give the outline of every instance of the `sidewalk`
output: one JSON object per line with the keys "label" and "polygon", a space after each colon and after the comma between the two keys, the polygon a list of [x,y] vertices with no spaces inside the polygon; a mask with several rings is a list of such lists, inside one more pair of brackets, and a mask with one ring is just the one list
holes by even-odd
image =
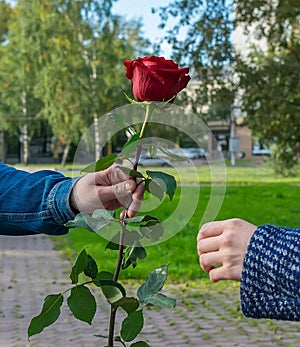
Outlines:
{"label": "sidewalk", "polygon": [[[105,334],[107,327],[108,308],[105,302],[100,302],[92,327],[72,318],[65,304],[62,309],[62,314],[57,322],[42,333],[32,337],[30,342],[27,341],[27,327],[32,317],[39,313],[45,296],[52,293],[57,293],[64,289],[68,288],[67,279],[71,266],[67,261],[62,263],[60,253],[54,250],[51,238],[41,235],[29,237],[10,237],[0,236],[0,347],[103,347],[107,341],[94,337],[95,334]],[[191,347],[206,346],[218,347],[251,346],[266,347],[273,346],[300,347],[300,324],[296,322],[284,322],[278,321],[245,319],[239,311],[239,295],[237,286],[227,291],[215,289],[217,284],[197,290],[185,288],[171,288],[172,295],[177,298],[177,305],[176,309],[147,310],[145,314],[145,327],[140,338],[148,341],[151,347],[161,347],[165,346],[180,347],[187,346]]]}

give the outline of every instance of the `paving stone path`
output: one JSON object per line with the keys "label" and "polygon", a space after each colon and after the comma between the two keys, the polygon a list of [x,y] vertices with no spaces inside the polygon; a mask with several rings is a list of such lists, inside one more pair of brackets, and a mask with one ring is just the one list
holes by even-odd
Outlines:
{"label": "paving stone path", "polygon": [[[27,329],[30,319],[40,312],[41,306],[45,295],[59,292],[63,289],[68,288],[67,275],[70,269],[70,263],[66,260],[62,262],[61,254],[53,248],[52,238],[40,235],[29,237],[10,237],[0,236],[0,347],[103,347],[106,342],[93,336],[100,333],[105,334],[107,327],[108,308],[104,302],[99,301],[97,313],[92,327],[72,318],[66,305],[63,306],[61,316],[56,324],[45,329],[43,333],[32,337],[30,343],[27,339]],[[217,285],[206,285],[193,290],[187,286],[175,286],[168,289],[172,295],[178,297],[176,309],[147,310],[145,314],[145,327],[141,337],[153,347],[170,346],[174,347],[193,346],[232,347],[237,346],[246,347],[251,346],[266,347],[273,346],[300,347],[300,323],[265,320],[245,319],[239,311],[239,299],[238,286],[230,286],[227,291]]]}

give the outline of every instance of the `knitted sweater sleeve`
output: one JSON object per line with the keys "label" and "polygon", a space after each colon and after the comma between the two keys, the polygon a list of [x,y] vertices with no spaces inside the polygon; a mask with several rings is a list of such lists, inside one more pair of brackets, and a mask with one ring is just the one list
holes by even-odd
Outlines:
{"label": "knitted sweater sleeve", "polygon": [[241,285],[240,290],[242,311],[246,317],[265,318],[300,321],[300,229],[294,229],[264,225],[257,228],[251,239],[244,261],[244,265],[241,278]]}

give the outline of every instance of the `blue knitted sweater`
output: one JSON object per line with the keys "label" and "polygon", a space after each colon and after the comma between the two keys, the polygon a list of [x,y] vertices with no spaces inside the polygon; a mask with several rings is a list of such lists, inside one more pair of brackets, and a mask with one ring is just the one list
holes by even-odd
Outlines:
{"label": "blue knitted sweater", "polygon": [[242,274],[240,291],[242,311],[247,317],[262,318],[268,318],[286,320],[300,320],[300,229],[293,229],[266,225],[262,225],[256,230],[251,239],[244,261],[244,265]]}

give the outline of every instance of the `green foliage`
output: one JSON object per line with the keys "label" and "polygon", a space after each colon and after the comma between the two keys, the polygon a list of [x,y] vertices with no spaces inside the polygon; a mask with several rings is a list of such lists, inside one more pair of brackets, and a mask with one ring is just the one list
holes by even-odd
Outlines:
{"label": "green foliage", "polygon": [[94,163],[82,169],[82,172],[88,173],[101,171],[106,169],[110,167],[113,163],[114,164],[118,157],[118,156],[114,154],[110,154],[110,155],[104,157],[100,159]]}
{"label": "green foliage", "polygon": [[140,304],[142,307],[147,305],[166,306],[175,306],[176,302],[175,300],[167,297],[159,292],[162,288],[166,280],[168,272],[168,265],[164,265],[152,271],[148,276],[145,282],[138,288],[137,295],[140,301]]}
{"label": "green foliage", "polygon": [[238,67],[241,78],[241,86],[245,91],[247,98],[243,99],[243,108],[248,113],[247,123],[261,142],[268,145],[273,148],[272,155],[275,171],[285,175],[291,174],[297,163],[297,156],[300,151],[300,142],[299,129],[300,119],[299,115],[300,105],[300,85],[299,81],[300,77],[299,70],[294,68],[300,63],[297,51],[300,49],[300,45],[293,43],[293,47],[283,48],[274,48],[274,51],[269,50],[266,52],[259,51],[255,52],[248,58],[248,62],[240,61]]}
{"label": "green foliage", "polygon": [[84,269],[84,274],[88,277],[92,278],[93,280],[97,277],[98,273],[98,269],[97,264],[95,260],[92,256],[88,254],[88,260],[86,265]]}
{"label": "green foliage", "polygon": [[272,145],[271,147],[271,151],[273,159],[273,164],[275,171],[286,177],[291,176],[295,176],[296,174],[296,169],[298,161],[297,155],[300,148],[297,140],[297,142],[292,149],[289,144],[281,144],[281,145],[277,143]]}
{"label": "green foliage", "polygon": [[84,212],[78,213],[73,221],[70,221],[65,225],[70,228],[74,227],[78,227],[85,228],[90,231],[95,232],[96,232],[100,230],[111,223],[112,222],[116,221],[116,220],[113,216],[113,212],[107,211],[108,210],[98,209],[100,210],[95,210],[92,216]]}
{"label": "green foliage", "polygon": [[96,301],[94,297],[86,286],[82,285],[77,286],[72,288],[71,293],[67,300],[68,306],[73,314],[75,318],[87,323],[91,324],[95,314],[97,305],[96,306]]}
{"label": "green foliage", "polygon": [[121,334],[122,338],[125,342],[129,342],[135,339],[138,334],[139,334],[143,327],[144,323],[143,313],[142,310],[138,310],[131,313],[129,313],[127,317],[123,320],[121,330]]}
{"label": "green foliage", "polygon": [[[127,313],[127,317],[123,320],[120,333],[121,337],[116,337],[117,341],[129,342],[135,339],[143,327],[144,322],[142,309],[147,305],[166,306],[175,306],[175,300],[168,297],[158,292],[162,289],[167,277],[167,265],[162,266],[154,270],[148,275],[147,279],[139,288],[137,294],[138,298],[127,297],[125,288],[118,282],[113,280],[113,274],[106,271],[101,271],[96,274],[97,266],[93,257],[83,249],[79,255],[72,269],[70,276],[71,282],[76,285],[61,294],[53,294],[46,297],[40,314],[32,319],[28,329],[28,335],[29,337],[42,332],[44,328],[54,323],[58,318],[60,314],[60,308],[63,302],[63,297],[66,292],[71,291],[67,301],[68,306],[75,318],[87,323],[91,324],[95,315],[97,307],[96,299],[87,286],[92,283],[98,287],[101,287],[103,293],[108,302],[116,311],[120,307]],[[93,280],[78,284],[78,276],[82,272]],[[140,341],[141,347],[144,342]]]}
{"label": "green foliage", "polygon": [[167,277],[167,264],[156,269],[149,274],[146,281],[140,286],[137,292],[137,294],[140,300],[141,300],[150,295],[156,294],[157,292],[161,290]]}
{"label": "green foliage", "polygon": [[135,312],[138,308],[139,307],[139,303],[137,299],[132,297],[123,297],[125,298],[121,298],[116,304],[119,308],[120,307],[128,314]]}
{"label": "green foliage", "polygon": [[[163,172],[150,171],[146,171],[146,172],[153,181],[159,185],[162,189],[168,196],[171,201],[173,197],[176,190],[177,183],[173,176]],[[149,187],[150,193],[151,191],[151,187]]]}
{"label": "green foliage", "polygon": [[133,246],[127,248],[125,252],[124,257],[122,264],[122,269],[125,269],[128,268],[131,264],[134,269],[137,265],[137,259],[145,259],[147,255],[145,248],[143,247],[139,241],[135,241]]}
{"label": "green foliage", "polygon": [[60,308],[63,302],[63,294],[51,294],[46,297],[40,314],[32,319],[30,324],[28,328],[28,337],[38,334],[43,331],[44,328],[54,323],[58,318],[60,314]]}
{"label": "green foliage", "polygon": [[[99,283],[101,287],[103,293],[107,300],[110,304],[115,304],[120,300],[126,296],[126,292],[123,286],[117,282],[116,282],[112,280],[101,280]],[[96,279],[95,282],[96,284]]]}
{"label": "green foliage", "polygon": [[83,272],[87,267],[89,264],[88,260],[88,256],[85,250],[86,249],[83,249],[80,254],[79,254],[75,263],[72,269],[70,276],[71,281],[73,284],[77,284],[78,282],[78,278],[79,274]]}

